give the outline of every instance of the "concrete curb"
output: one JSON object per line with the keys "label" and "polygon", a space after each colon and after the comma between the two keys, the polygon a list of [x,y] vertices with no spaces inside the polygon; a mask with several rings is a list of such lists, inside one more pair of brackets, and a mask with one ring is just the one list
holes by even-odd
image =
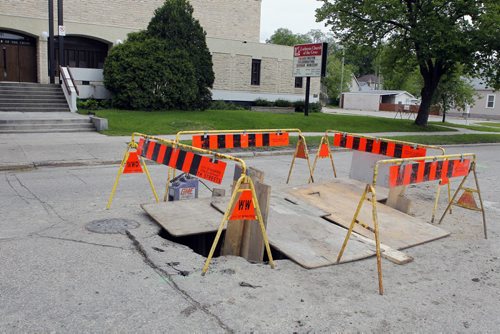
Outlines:
{"label": "concrete curb", "polygon": [[[119,165],[122,160],[75,160],[73,161],[41,161],[28,163],[7,165],[0,165],[0,171],[19,171],[40,168],[76,167],[85,166],[102,166]],[[230,153],[229,155],[240,158],[248,158],[257,157],[274,156],[293,155],[294,150],[278,150],[274,151],[243,152]],[[479,143],[475,144],[462,144],[444,145],[444,147],[480,147],[485,146],[500,145],[500,143]],[[317,152],[317,148],[309,149],[310,157],[311,159]],[[336,152],[347,151],[349,149],[339,148],[333,148],[332,151]],[[156,165],[156,163],[152,161],[145,161],[149,165]]]}

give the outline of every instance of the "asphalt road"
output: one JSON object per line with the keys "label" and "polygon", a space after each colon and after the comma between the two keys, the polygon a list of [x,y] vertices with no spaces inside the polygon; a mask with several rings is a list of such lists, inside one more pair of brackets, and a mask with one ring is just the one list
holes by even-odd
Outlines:
{"label": "asphalt road", "polygon": [[[152,202],[153,198],[144,175],[123,176],[111,210],[104,210],[118,166],[45,167],[26,170],[0,171],[0,333],[154,332],[196,333],[201,332],[408,332],[495,333],[500,327],[498,312],[500,305],[500,201],[498,197],[500,145],[449,148],[450,153],[473,152],[479,156],[478,173],[489,226],[489,240],[483,240],[480,213],[456,208],[441,226],[452,233],[449,237],[404,251],[416,260],[401,267],[385,260],[383,264],[386,295],[378,296],[375,258],[308,271],[288,260],[279,260],[274,270],[263,264],[251,264],[239,257],[221,257],[213,260],[208,275],[200,276],[204,258],[186,247],[163,239],[157,235],[159,230],[138,204]],[[291,156],[269,156],[247,159],[249,164],[265,171],[267,182],[277,188],[285,183]],[[87,231],[86,225],[94,220],[112,218],[132,220],[141,225],[127,234],[100,234]],[[434,185],[411,187],[407,194],[415,203],[415,216],[429,220]],[[351,153],[342,152],[335,155],[340,178],[347,176]],[[305,163],[298,161],[291,183],[300,185],[307,180]],[[163,189],[166,171],[164,166],[151,166],[152,175],[158,189]],[[318,166],[316,181],[328,180],[332,174],[326,162]],[[446,197],[441,196],[440,211],[444,210]],[[200,196],[209,196],[209,192],[203,188]]]}

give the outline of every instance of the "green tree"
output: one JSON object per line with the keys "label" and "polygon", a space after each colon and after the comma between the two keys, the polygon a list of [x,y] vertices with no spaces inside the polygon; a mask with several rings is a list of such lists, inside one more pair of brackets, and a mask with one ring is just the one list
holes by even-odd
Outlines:
{"label": "green tree", "polygon": [[374,47],[382,40],[397,47],[402,57],[411,57],[416,60],[419,71],[424,83],[421,92],[422,102],[415,123],[422,126],[427,124],[430,107],[435,93],[443,76],[455,72],[457,64],[462,64],[467,73],[486,76],[491,87],[500,87],[500,72],[498,68],[500,44],[500,24],[500,2],[496,0],[385,0],[360,1],[339,0],[321,0],[324,4],[317,11],[317,19],[321,21],[325,20],[343,43],[357,43]]}
{"label": "green tree", "polygon": [[449,73],[442,78],[436,91],[433,102],[440,105],[443,115],[442,122],[445,122],[447,112],[452,109],[456,109],[466,111],[467,107],[474,104],[476,95],[474,88],[468,80],[461,76],[462,70],[459,66],[459,69],[453,73]]}
{"label": "green tree", "polygon": [[329,55],[327,62],[327,75],[322,81],[326,87],[328,96],[331,99],[336,99],[340,96],[341,92],[349,91],[349,89],[353,72],[353,66],[344,63],[342,75],[342,62],[341,55],[337,52]]}
{"label": "green tree", "polygon": [[205,109],[210,105],[211,99],[210,89],[213,85],[214,77],[211,56],[205,40],[205,33],[198,21],[192,17],[193,9],[186,0],[166,0],[163,6],[157,9],[146,30],[128,35],[128,39],[122,44],[113,48],[106,60],[104,68],[104,80],[106,87],[113,93],[113,102],[116,107],[138,109]]}
{"label": "green tree", "polygon": [[143,33],[130,34],[128,41],[113,48],[107,58],[104,69],[104,83],[113,95],[113,105],[120,108],[138,110],[181,109],[191,108],[196,102],[197,94],[195,69],[189,61],[189,56],[186,51],[177,49],[168,41],[152,38]]}
{"label": "green tree", "polygon": [[408,54],[406,58],[402,56],[399,49],[391,45],[385,45],[381,48],[380,57],[380,71],[383,81],[384,89],[391,90],[403,90],[407,91],[415,96],[420,96],[421,90],[423,85],[423,81],[418,69],[418,66],[415,59]]}
{"label": "green tree", "polygon": [[265,41],[269,44],[274,44],[292,46],[302,44],[312,43],[311,37],[306,34],[295,34],[290,30],[286,28],[278,28],[270,37],[270,38]]}
{"label": "green tree", "polygon": [[150,35],[160,39],[167,40],[175,45],[179,49],[186,51],[195,70],[198,91],[195,106],[204,109],[210,105],[211,99],[211,90],[215,77],[213,70],[212,58],[206,42],[206,34],[199,22],[193,16],[193,8],[187,0],[166,0],[163,6],[157,9],[147,28],[147,33]]}

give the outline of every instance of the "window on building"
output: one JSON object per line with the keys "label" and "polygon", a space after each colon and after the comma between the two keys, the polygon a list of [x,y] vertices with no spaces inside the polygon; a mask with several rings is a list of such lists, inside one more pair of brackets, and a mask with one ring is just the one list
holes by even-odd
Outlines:
{"label": "window on building", "polygon": [[251,81],[251,85],[260,85],[261,67],[261,60],[257,59],[252,59]]}
{"label": "window on building", "polygon": [[303,78],[301,77],[295,77],[295,88],[303,88]]}
{"label": "window on building", "polygon": [[487,95],[486,104],[486,108],[494,108],[495,106],[495,95]]}

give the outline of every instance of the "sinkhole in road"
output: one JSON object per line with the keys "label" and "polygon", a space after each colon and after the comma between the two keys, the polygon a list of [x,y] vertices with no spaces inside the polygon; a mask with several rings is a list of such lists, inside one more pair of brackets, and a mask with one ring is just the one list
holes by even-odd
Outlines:
{"label": "sinkhole in road", "polygon": [[[216,236],[216,232],[205,233],[178,237],[172,235],[167,231],[165,229],[161,229],[158,235],[164,239],[186,246],[190,248],[196,253],[204,257],[207,257]],[[221,256],[222,245],[223,245],[225,235],[225,231],[223,231],[220,238],[217,246],[214,253],[214,258]],[[278,250],[271,246],[271,252],[274,260],[278,260],[289,259],[286,255],[282,253]],[[268,258],[267,254],[264,250],[264,257],[263,262],[267,262]]]}

